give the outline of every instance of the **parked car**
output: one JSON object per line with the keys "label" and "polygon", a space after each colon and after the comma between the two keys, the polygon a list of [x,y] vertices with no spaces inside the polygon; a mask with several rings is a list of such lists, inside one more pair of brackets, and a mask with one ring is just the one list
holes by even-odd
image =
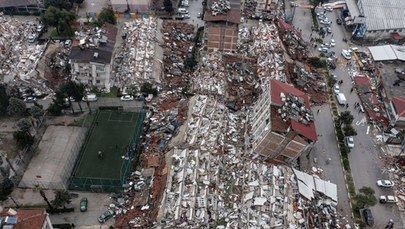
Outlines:
{"label": "parked car", "polygon": [[350,148],[354,148],[354,140],[353,136],[349,136],[347,137],[346,138],[346,145]]}
{"label": "parked car", "polygon": [[336,65],[334,61],[332,59],[328,58],[328,65],[330,69],[336,69]]}
{"label": "parked car", "polygon": [[331,59],[331,60],[336,59],[336,53],[333,51],[331,51],[327,53],[326,56]]}
{"label": "parked car", "polygon": [[184,19],[190,19],[190,15],[188,14],[184,14]]}
{"label": "parked car", "polygon": [[197,18],[201,18],[201,15],[203,14],[199,13],[197,14]]}
{"label": "parked car", "polygon": [[125,96],[121,96],[120,100],[123,101],[133,101],[134,99],[135,98],[131,95],[123,95]]}
{"label": "parked car", "polygon": [[329,49],[326,47],[321,47],[317,49],[319,50],[318,51],[322,53],[327,53]]}
{"label": "parked car", "polygon": [[37,38],[35,34],[29,34],[27,40],[28,38],[28,42],[30,43],[34,43],[35,42]]}
{"label": "parked car", "polygon": [[333,39],[331,39],[330,42],[331,47],[334,47],[336,44],[335,40]]}
{"label": "parked car", "polygon": [[367,208],[368,209],[363,209],[363,213],[364,221],[365,221],[367,225],[372,226],[374,224],[374,220],[371,210]]}
{"label": "parked car", "polygon": [[394,185],[394,183],[392,181],[388,180],[377,180],[377,186],[387,188],[393,187]]}
{"label": "parked car", "polygon": [[28,96],[24,98],[24,102],[29,103],[34,103],[36,100],[37,99],[33,96]]}
{"label": "parked car", "polygon": [[351,55],[349,51],[344,49],[343,49],[341,53],[343,57],[347,60],[350,60],[351,59]]}
{"label": "parked car", "polygon": [[328,33],[332,33],[332,31],[331,27],[327,27],[327,31]]}
{"label": "parked car", "polygon": [[397,197],[392,195],[381,195],[379,198],[379,202],[383,204],[386,203],[397,203],[398,201]]}
{"label": "parked car", "polygon": [[336,94],[340,93],[340,88],[338,84],[335,84],[333,88],[333,89]]}
{"label": "parked car", "polygon": [[87,211],[87,209],[88,199],[85,197],[83,197],[80,201],[80,211],[83,212]]}
{"label": "parked car", "polygon": [[88,94],[81,99],[85,102],[93,102],[97,101],[97,96],[94,94]]}
{"label": "parked car", "polygon": [[340,25],[342,24],[342,20],[338,18],[337,20],[336,18],[336,22],[339,26]]}
{"label": "parked car", "polygon": [[113,211],[109,209],[100,216],[99,215],[98,220],[100,223],[104,223],[108,220],[113,217],[114,213]]}
{"label": "parked car", "polygon": [[71,46],[72,42],[71,40],[66,40],[64,44],[65,47],[67,48]]}
{"label": "parked car", "polygon": [[44,27],[42,26],[44,25],[39,24],[37,27],[36,31],[39,33],[41,33],[42,32]]}

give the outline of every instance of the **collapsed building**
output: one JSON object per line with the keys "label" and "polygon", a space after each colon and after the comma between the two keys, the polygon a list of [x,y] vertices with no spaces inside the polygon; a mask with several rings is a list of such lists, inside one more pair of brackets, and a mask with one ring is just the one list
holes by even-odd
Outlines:
{"label": "collapsed building", "polygon": [[294,87],[276,80],[270,80],[269,85],[265,85],[262,94],[259,98],[257,103],[253,106],[251,117],[251,129],[252,133],[251,138],[251,144],[253,151],[261,156],[266,160],[284,164],[289,164],[293,162],[304,152],[310,149],[317,140],[317,136],[315,126],[313,114],[310,107],[309,98],[305,93],[300,91]]}
{"label": "collapsed building", "polygon": [[91,29],[91,27],[85,31],[75,32],[75,38],[72,44],[72,48],[70,54],[72,78],[87,86],[95,87],[109,91],[111,86],[110,80],[111,78],[111,73],[112,57],[118,29],[111,24],[106,23],[100,28]]}
{"label": "collapsed building", "polygon": [[207,8],[204,15],[205,27],[204,36],[207,47],[208,52],[218,51],[225,52],[233,52],[237,50],[238,34],[238,27],[240,23],[241,14],[240,9],[240,1],[234,0],[225,1],[225,0],[216,1],[212,0],[208,0],[207,3]]}

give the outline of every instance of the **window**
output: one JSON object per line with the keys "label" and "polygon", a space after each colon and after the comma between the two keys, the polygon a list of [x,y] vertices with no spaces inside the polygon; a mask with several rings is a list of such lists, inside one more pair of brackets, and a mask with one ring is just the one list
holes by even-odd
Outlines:
{"label": "window", "polygon": [[104,66],[96,65],[96,71],[100,72],[104,72],[105,71],[105,67]]}
{"label": "window", "polygon": [[397,29],[394,29],[393,32],[397,32]]}
{"label": "window", "polygon": [[96,83],[99,84],[100,82],[100,80],[96,80]]}
{"label": "window", "polygon": [[398,32],[402,32],[402,29],[399,29]]}

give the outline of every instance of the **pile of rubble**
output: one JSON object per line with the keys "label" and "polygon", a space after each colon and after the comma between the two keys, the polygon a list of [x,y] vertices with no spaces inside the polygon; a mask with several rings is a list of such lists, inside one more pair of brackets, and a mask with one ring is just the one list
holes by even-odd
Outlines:
{"label": "pile of rubble", "polygon": [[34,22],[23,22],[10,17],[0,15],[0,30],[2,35],[0,37],[0,73],[2,81],[18,87],[22,93],[29,88],[33,90],[37,96],[51,93],[51,90],[47,86],[45,80],[41,78],[36,70],[38,63],[42,56],[47,46],[47,44],[38,45],[28,41],[29,37],[35,34],[37,26]]}
{"label": "pile of rubble", "polygon": [[188,72],[184,65],[184,60],[192,54],[192,50],[194,45],[194,37],[195,27],[192,25],[185,22],[175,21],[164,21],[162,29],[163,38],[165,42],[164,56],[163,60],[164,66],[164,73],[165,87],[172,90],[180,89],[187,86]]}
{"label": "pile of rubble", "polygon": [[278,26],[280,29],[280,36],[283,43],[286,48],[286,50],[290,57],[295,60],[301,60],[299,61],[305,60],[308,56],[308,54],[307,43],[302,39],[301,32],[293,26],[287,23],[280,19],[278,21]]}
{"label": "pile of rubble", "polygon": [[258,24],[252,27],[252,38],[253,42],[249,48],[249,55],[257,59],[257,63],[258,67],[257,72],[260,77],[266,77],[270,79],[275,79],[286,83],[286,77],[284,73],[283,58],[283,51],[281,46],[281,42],[279,37],[277,27],[272,23],[267,23],[259,22]]}
{"label": "pile of rubble", "polygon": [[246,0],[244,3],[243,14],[241,14],[245,17],[250,18],[255,15],[255,13],[257,5],[257,0]]}
{"label": "pile of rubble", "polygon": [[120,48],[120,51],[115,53],[114,64],[115,83],[121,86],[130,85],[141,80],[152,80],[153,76],[152,72],[153,68],[155,49],[155,42],[157,42],[156,35],[156,29],[157,27],[156,18],[152,17],[145,18],[144,16],[139,19],[133,20],[129,22],[125,22],[123,37],[126,39]]}
{"label": "pile of rubble", "polygon": [[216,0],[218,1],[213,1],[211,5],[211,13],[214,17],[215,16],[223,14],[227,14],[227,12],[231,9],[231,5],[229,0]]}

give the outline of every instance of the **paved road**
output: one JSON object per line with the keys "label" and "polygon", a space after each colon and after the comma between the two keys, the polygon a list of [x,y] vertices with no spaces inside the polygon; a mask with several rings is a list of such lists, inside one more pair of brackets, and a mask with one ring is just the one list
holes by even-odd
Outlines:
{"label": "paved road", "polygon": [[[352,223],[351,217],[352,215],[347,192],[346,185],[341,162],[338,151],[336,137],[332,120],[330,106],[326,104],[320,107],[314,107],[313,109],[317,114],[315,116],[316,127],[319,138],[310,155],[310,160],[313,166],[323,169],[321,176],[323,179],[331,181],[333,183],[337,184],[338,192],[338,205],[339,215],[345,218],[346,222]],[[302,35],[304,40],[309,42],[311,34],[311,26],[312,20],[310,10],[303,8],[296,8],[293,19],[293,25],[302,31]],[[304,0],[302,0],[302,4],[305,4]],[[320,112],[316,112],[319,108]],[[330,158],[329,162],[326,161]]]}

